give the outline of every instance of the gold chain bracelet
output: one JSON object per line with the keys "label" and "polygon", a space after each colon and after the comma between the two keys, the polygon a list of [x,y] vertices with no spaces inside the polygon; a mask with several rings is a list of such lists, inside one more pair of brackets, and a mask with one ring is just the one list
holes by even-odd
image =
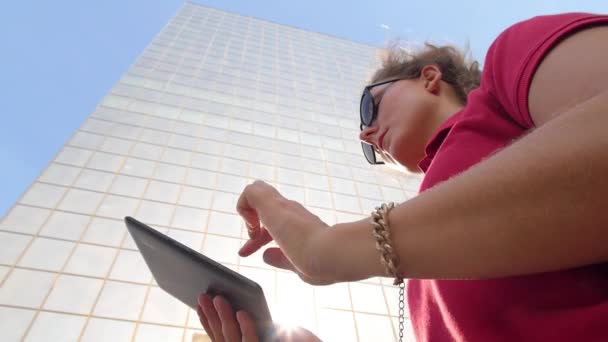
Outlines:
{"label": "gold chain bracelet", "polygon": [[403,279],[399,274],[398,267],[399,259],[393,248],[390,234],[388,216],[390,210],[394,208],[395,204],[392,202],[388,203],[384,203],[373,211],[371,215],[372,217],[371,222],[373,226],[373,236],[376,242],[376,249],[381,253],[381,261],[385,268],[388,275],[395,278],[394,285],[397,285],[403,281]]}
{"label": "gold chain bracelet", "polygon": [[376,243],[376,249],[381,253],[381,261],[388,275],[395,278],[393,285],[399,285],[399,342],[403,341],[403,334],[405,321],[404,316],[405,307],[404,302],[404,281],[398,269],[399,265],[399,258],[393,247],[390,235],[388,213],[394,208],[395,204],[392,202],[384,203],[375,209],[371,214],[371,222],[373,226],[372,234]]}

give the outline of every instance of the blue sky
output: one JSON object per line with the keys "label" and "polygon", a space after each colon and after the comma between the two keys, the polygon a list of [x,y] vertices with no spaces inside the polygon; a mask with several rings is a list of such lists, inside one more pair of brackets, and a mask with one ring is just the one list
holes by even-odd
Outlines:
{"label": "blue sky", "polygon": [[[2,47],[0,54],[0,105],[3,123],[0,127],[0,218],[5,213],[54,156],[146,46],[176,12],[183,2],[175,0],[36,1],[21,0],[4,3],[0,16],[0,40]],[[366,1],[308,1],[200,0],[195,2],[225,10],[379,46],[391,38],[400,37],[406,41],[421,42],[428,40],[461,44],[469,42],[474,57],[482,62],[487,48],[498,33],[513,23],[535,15],[572,11],[608,12],[608,0],[590,0],[580,4],[580,0],[494,1],[394,1],[384,0]]]}

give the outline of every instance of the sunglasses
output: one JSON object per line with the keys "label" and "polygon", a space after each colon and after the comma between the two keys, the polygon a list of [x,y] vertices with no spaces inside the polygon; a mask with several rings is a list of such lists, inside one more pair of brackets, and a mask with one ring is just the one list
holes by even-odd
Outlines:
{"label": "sunglasses", "polygon": [[[374,87],[401,80],[404,78],[396,78],[382,81],[368,85],[364,88],[360,103],[360,129],[361,131],[368,127],[370,127],[378,114],[378,108],[380,103],[375,103],[371,90]],[[377,159],[375,147],[371,144],[361,141],[363,153],[366,159],[370,164],[375,165],[385,164]]]}

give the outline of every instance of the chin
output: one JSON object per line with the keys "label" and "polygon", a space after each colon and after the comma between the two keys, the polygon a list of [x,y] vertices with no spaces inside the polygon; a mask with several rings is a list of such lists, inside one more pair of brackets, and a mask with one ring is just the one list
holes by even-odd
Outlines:
{"label": "chin", "polygon": [[410,173],[415,173],[413,174],[421,173],[422,171],[418,166],[418,162],[400,162],[399,159],[393,157],[391,161],[390,162],[386,162],[386,165],[390,167],[390,168],[401,172]]}
{"label": "chin", "polygon": [[411,173],[418,174],[422,173],[422,170],[418,167],[417,163],[415,166],[409,167],[405,167],[407,171],[407,172]]}
{"label": "chin", "polygon": [[390,169],[404,173],[410,173],[413,171],[411,171],[405,166],[399,163],[390,161],[385,161],[385,165]]}

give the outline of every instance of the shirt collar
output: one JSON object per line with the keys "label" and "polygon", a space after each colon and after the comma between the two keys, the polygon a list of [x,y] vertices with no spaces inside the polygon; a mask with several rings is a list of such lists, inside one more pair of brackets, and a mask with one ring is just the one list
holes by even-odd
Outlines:
{"label": "shirt collar", "polygon": [[419,168],[426,173],[436,153],[452,128],[458,120],[461,112],[461,110],[450,117],[438,128],[425,147],[425,156],[418,164]]}

